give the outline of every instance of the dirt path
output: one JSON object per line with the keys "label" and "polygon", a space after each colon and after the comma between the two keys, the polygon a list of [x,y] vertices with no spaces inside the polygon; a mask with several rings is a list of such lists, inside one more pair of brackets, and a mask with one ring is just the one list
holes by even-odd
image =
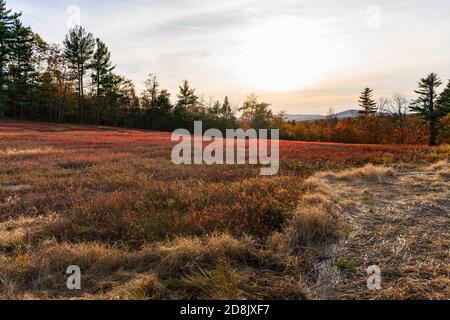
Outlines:
{"label": "dirt path", "polygon": [[[391,174],[379,177],[372,182],[363,177],[347,179],[330,176],[326,177],[327,181],[337,193],[337,204],[339,212],[346,221],[345,240],[331,248],[331,258],[318,267],[322,273],[315,291],[317,296],[326,299],[450,299],[450,180],[448,164],[441,163],[441,165],[425,169],[397,169]],[[372,265],[377,265],[381,270],[381,290],[369,291],[367,285],[368,277],[367,268]]]}

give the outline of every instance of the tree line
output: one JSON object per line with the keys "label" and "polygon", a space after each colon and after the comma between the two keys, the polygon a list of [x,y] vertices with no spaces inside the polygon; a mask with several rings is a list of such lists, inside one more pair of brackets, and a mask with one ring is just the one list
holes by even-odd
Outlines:
{"label": "tree line", "polygon": [[439,94],[439,87],[443,84],[437,74],[431,73],[419,81],[416,92],[417,98],[412,100],[398,93],[394,94],[390,97],[380,97],[377,101],[374,97],[374,90],[370,88],[364,88],[358,101],[360,108],[359,114],[354,118],[339,119],[331,108],[325,120],[299,122],[279,123],[282,130],[282,136],[286,139],[313,141],[370,144],[428,144],[433,145],[450,143],[450,82]]}
{"label": "tree line", "polygon": [[450,112],[450,79],[446,88],[439,94],[439,88],[442,84],[442,81],[436,73],[431,73],[419,81],[418,88],[415,92],[418,97],[412,101],[399,94],[394,94],[392,98],[381,97],[377,103],[373,98],[373,89],[369,88],[365,88],[361,94],[359,101],[362,111],[360,112],[363,117],[369,117],[378,114],[389,116],[391,121],[393,122],[394,128],[399,135],[400,143],[404,143],[406,131],[410,122],[411,114],[423,120],[427,126],[429,142],[430,145],[438,145],[441,130],[441,138],[445,138],[446,131],[448,131],[448,125],[449,121],[448,116]]}
{"label": "tree line", "polygon": [[203,120],[206,126],[224,129],[237,127],[236,113],[227,97],[222,101],[212,101],[208,103],[185,81],[180,85],[176,103],[172,104],[170,92],[162,88],[156,76],[151,73],[145,83],[145,88],[139,96],[132,81],[116,73],[115,66],[111,60],[111,52],[104,42],[80,26],[71,29],[66,36],[62,45],[47,43],[29,27],[24,26],[20,19],[22,14],[13,12],[7,8],[4,0],[0,0],[0,118],[9,118],[66,123],[94,124],[169,131],[178,128],[192,128],[194,120]]}
{"label": "tree line", "polygon": [[155,74],[148,75],[143,92],[138,95],[132,81],[116,73],[109,48],[104,42],[80,26],[71,29],[61,45],[47,43],[29,27],[22,25],[20,13],[15,13],[8,9],[4,0],[0,0],[0,118],[9,118],[60,123],[91,124],[168,131],[180,128],[193,129],[194,120],[202,120],[204,129],[217,128],[223,130],[230,128],[280,128],[282,138],[317,141],[364,143],[424,143],[425,136],[432,145],[449,141],[450,83],[440,94],[438,89],[443,83],[436,74],[432,73],[420,81],[416,100],[411,101],[400,95],[395,95],[391,98],[380,98],[378,102],[373,99],[373,89],[365,88],[359,100],[361,108],[360,118],[339,120],[331,111],[326,120],[298,123],[286,122],[284,113],[275,114],[271,111],[269,103],[260,102],[254,94],[250,95],[240,107],[233,107],[227,97],[222,101],[204,101],[186,79],[180,86],[175,100],[167,90],[163,88]]}

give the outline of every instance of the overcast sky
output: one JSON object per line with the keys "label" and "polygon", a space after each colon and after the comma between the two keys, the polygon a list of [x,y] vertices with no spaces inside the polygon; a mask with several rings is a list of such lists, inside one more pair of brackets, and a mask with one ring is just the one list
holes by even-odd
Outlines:
{"label": "overcast sky", "polygon": [[161,84],[175,95],[182,79],[188,79],[200,95],[222,99],[227,94],[234,103],[240,103],[248,93],[254,92],[262,99],[272,103],[275,110],[284,110],[290,113],[326,113],[330,107],[340,111],[355,106],[360,91],[367,86],[373,87],[377,96],[388,95],[397,92],[412,96],[418,79],[430,72],[438,72],[445,81],[450,78],[450,0],[380,0],[376,1],[354,0],[178,0],[93,0],[8,0],[7,5],[17,11],[22,11],[25,24],[29,25],[48,42],[61,43],[69,26],[78,22],[78,12],[83,26],[106,43],[112,51],[113,62],[117,65],[117,72],[133,80],[140,91],[147,74],[154,73],[159,77]]}

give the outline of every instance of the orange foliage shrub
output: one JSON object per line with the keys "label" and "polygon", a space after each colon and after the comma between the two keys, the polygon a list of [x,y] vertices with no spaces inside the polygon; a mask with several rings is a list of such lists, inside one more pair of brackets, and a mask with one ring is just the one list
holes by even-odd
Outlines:
{"label": "orange foliage shrub", "polygon": [[418,119],[414,116],[409,116],[405,126],[401,130],[394,125],[394,119],[390,116],[376,116],[378,117],[355,118],[342,119],[337,121],[325,120],[302,122],[294,124],[285,124],[282,132],[286,132],[285,137],[293,140],[348,143],[371,144],[414,144],[416,145],[427,144],[428,134],[426,123]]}

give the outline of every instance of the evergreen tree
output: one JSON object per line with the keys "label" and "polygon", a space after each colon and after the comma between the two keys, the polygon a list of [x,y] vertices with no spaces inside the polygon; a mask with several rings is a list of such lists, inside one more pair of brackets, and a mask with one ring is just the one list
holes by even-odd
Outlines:
{"label": "evergreen tree", "polygon": [[126,80],[124,77],[115,74],[111,72],[105,76],[104,83],[104,88],[105,110],[101,109],[101,113],[107,113],[106,117],[115,126],[123,125],[126,121],[123,106],[120,105],[121,100],[123,97],[122,86]]}
{"label": "evergreen tree", "polygon": [[111,54],[107,46],[101,41],[97,37],[96,42],[96,49],[90,66],[92,70],[92,74],[91,76],[94,87],[95,93],[95,113],[96,123],[100,124],[101,113],[102,109],[101,104],[103,99],[105,95],[105,87],[109,85],[112,78],[111,75],[112,71],[116,68],[112,66],[111,59]]}
{"label": "evergreen tree", "polygon": [[230,120],[234,119],[234,116],[231,105],[227,96],[226,96],[222,105],[222,115],[226,120]]}
{"label": "evergreen tree", "polygon": [[446,115],[450,113],[450,79],[447,86],[444,90],[439,97],[437,101],[437,113],[438,111],[440,117],[443,117],[448,116]]}
{"label": "evergreen tree", "polygon": [[411,110],[416,112],[417,116],[423,119],[427,122],[429,130],[429,144],[433,146],[437,144],[438,124],[439,120],[442,116],[440,110],[436,107],[436,103],[438,96],[437,89],[442,83],[438,75],[434,73],[430,73],[426,78],[422,78],[419,83],[419,89],[414,92],[419,95],[418,99],[411,105]]}
{"label": "evergreen tree", "polygon": [[197,109],[199,103],[199,99],[195,93],[195,89],[191,88],[187,80],[185,80],[179,88],[178,101],[175,110],[174,114],[175,118],[175,123],[177,127],[183,127],[187,129],[193,129],[193,120],[199,120]]}
{"label": "evergreen tree", "polygon": [[376,113],[377,111],[377,105],[374,99],[373,98],[373,89],[369,88],[365,88],[361,94],[358,103],[359,101],[360,107],[364,110],[360,111],[360,115],[367,116],[372,115]]}
{"label": "evergreen tree", "polygon": [[164,90],[161,90],[156,99],[156,102],[157,110],[162,113],[165,114],[169,113],[173,107],[170,101],[170,94],[166,89],[162,89]]}
{"label": "evergreen tree", "polygon": [[192,88],[191,89],[187,80],[184,80],[182,85],[179,88],[179,94],[177,95],[178,99],[177,108],[182,109],[195,109],[198,104],[199,99],[195,94],[195,89]]}
{"label": "evergreen tree", "polygon": [[10,81],[9,89],[9,93],[11,97],[11,102],[13,106],[13,113],[18,117],[24,120],[27,107],[31,107],[32,101],[32,91],[36,86],[36,72],[33,58],[35,54],[33,51],[35,39],[34,35],[29,27],[24,27],[19,19],[16,19],[12,29],[13,39],[10,46],[10,61],[8,73],[8,77]]}
{"label": "evergreen tree", "polygon": [[84,78],[91,64],[91,60],[94,54],[95,42],[93,35],[91,33],[87,33],[83,27],[79,26],[70,30],[64,41],[64,55],[73,73],[78,85],[78,122],[82,122],[84,117],[84,109],[83,105],[84,95]]}
{"label": "evergreen tree", "polygon": [[219,101],[215,101],[211,108],[209,108],[208,112],[211,116],[216,117],[221,117],[222,113],[222,107],[220,102]]}
{"label": "evergreen tree", "polygon": [[6,8],[6,3],[4,0],[0,0],[0,118],[4,117],[5,108],[5,104],[7,99],[7,79],[6,77],[7,69],[10,57],[10,44],[13,39],[13,27],[16,20],[20,18],[20,14],[14,13],[9,9]]}
{"label": "evergreen tree", "polygon": [[171,111],[173,107],[170,101],[170,93],[166,89],[162,89],[159,93],[156,99],[154,111],[157,117],[157,121],[156,130],[170,130],[177,129],[172,125],[173,115]]}

